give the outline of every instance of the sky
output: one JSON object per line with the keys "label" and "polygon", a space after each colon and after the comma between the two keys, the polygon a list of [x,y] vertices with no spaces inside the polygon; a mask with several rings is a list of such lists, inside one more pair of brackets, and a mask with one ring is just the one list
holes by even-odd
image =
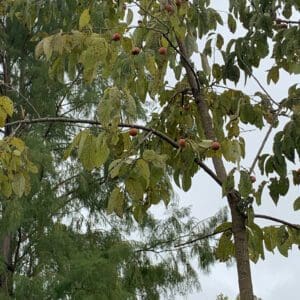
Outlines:
{"label": "sky", "polygon": [[[300,252],[298,248],[294,247],[289,253],[289,257],[285,258],[275,250],[274,254],[266,252],[265,260],[261,260],[256,264],[251,264],[252,275],[254,290],[255,294],[264,300],[295,300],[299,299]],[[221,192],[212,180],[205,173],[200,171],[193,179],[192,188],[186,193],[175,187],[176,192],[180,200],[180,205],[185,206],[191,206],[192,215],[199,219],[203,219],[215,213],[226,204],[225,199],[221,199]],[[214,300],[218,294],[222,293],[231,299],[235,299],[238,293],[238,282],[236,270],[236,266],[227,267],[225,263],[217,263],[211,268],[211,272],[207,275],[200,272],[199,277],[202,290],[199,292],[192,292],[185,297],[177,297],[177,299],[199,300],[203,299],[208,300]],[[255,213],[265,214],[281,218],[293,223],[300,223],[300,212],[293,212],[293,202],[299,195],[299,187],[292,187],[287,196],[280,198],[277,208],[270,198],[266,189],[263,195],[262,205],[255,208]],[[265,60],[260,66],[260,68],[254,71],[255,75],[276,101],[278,101],[287,96],[288,87],[296,83],[300,83],[299,77],[291,76],[281,71],[279,83],[275,84],[266,85],[266,72],[272,65],[270,60]],[[249,168],[255,156],[258,147],[263,139],[266,129],[261,131],[257,130],[245,133],[246,145],[247,152],[246,159],[242,161],[242,166]],[[254,79],[249,79],[245,87],[243,83],[234,88],[240,88],[245,93],[252,94],[257,91],[261,91]],[[222,14],[227,11],[228,1],[213,0],[212,4]],[[276,225],[276,223],[257,219],[257,223],[263,225]],[[265,148],[265,152],[271,151],[272,144],[270,139]],[[225,41],[233,37],[226,31],[222,31],[224,35]],[[261,178],[258,170],[256,169],[257,184],[259,184]],[[300,164],[298,159],[298,166],[290,165],[290,170],[299,168]],[[237,30],[237,35],[243,34],[241,28]],[[196,62],[200,58],[194,57]]]}

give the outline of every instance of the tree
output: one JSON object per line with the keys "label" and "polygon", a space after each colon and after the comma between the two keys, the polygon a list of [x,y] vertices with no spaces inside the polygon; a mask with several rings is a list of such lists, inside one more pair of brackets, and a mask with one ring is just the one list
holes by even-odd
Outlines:
{"label": "tree", "polygon": [[[159,250],[160,245],[170,249],[186,237],[199,235],[205,237],[226,219],[226,211],[221,211],[206,223],[190,218],[188,209],[178,210],[173,200],[168,218],[160,222],[148,213],[141,226],[134,222],[130,210],[124,213],[123,219],[106,213],[108,199],[115,186],[109,179],[107,166],[91,173],[82,168],[82,163],[74,159],[66,162],[63,158],[64,152],[71,139],[82,129],[76,122],[71,126],[49,122],[31,125],[25,124],[15,126],[8,123],[20,120],[48,117],[90,117],[109,82],[101,76],[88,85],[83,82],[83,68],[79,67],[74,77],[69,74],[61,83],[52,71],[48,72],[49,64],[46,60],[39,60],[34,57],[36,44],[43,37],[60,27],[65,32],[71,32],[72,26],[78,23],[82,9],[73,1],[66,3],[59,1],[44,2],[6,1],[0,4],[1,75],[0,117],[1,133],[1,217],[0,238],[1,246],[0,299],[68,299],[72,298],[123,299],[156,299],[161,294],[185,293],[190,289],[199,287],[196,273],[190,262],[190,251],[178,247],[161,257]],[[214,259],[206,237],[202,243],[193,247],[192,257],[202,255],[201,267],[207,269]],[[142,109],[137,115],[143,119]],[[169,185],[167,176],[164,181]],[[102,2],[98,7],[101,12]],[[93,127],[92,132],[99,129]],[[104,19],[99,15],[99,21]]]}
{"label": "tree", "polygon": [[[3,143],[4,154],[1,162],[4,170],[1,178],[2,192],[2,216],[20,220],[20,214],[31,216],[32,210],[11,214],[20,201],[33,202],[41,191],[45,196],[44,205],[53,197],[60,208],[67,209],[69,201],[78,200],[77,212],[84,206],[91,211],[106,207],[108,213],[113,213],[129,222],[132,215],[137,222],[151,229],[148,212],[150,207],[162,201],[167,205],[172,199],[171,179],[186,192],[191,187],[193,175],[198,172],[206,172],[221,189],[230,210],[231,220],[218,225],[224,216],[220,215],[200,234],[179,240],[170,234],[144,248],[144,252],[171,247],[182,250],[187,246],[197,247],[199,241],[204,242],[197,253],[203,268],[216,257],[219,261],[236,260],[239,283],[240,300],[254,299],[249,261],[264,258],[264,250],[272,251],[276,248],[286,257],[292,244],[299,244],[299,225],[268,216],[255,214],[254,204],[260,205],[263,193],[267,187],[275,205],[288,191],[291,184],[299,185],[300,173],[297,168],[288,176],[289,162],[295,163],[300,153],[299,124],[300,120],[299,105],[300,88],[295,84],[290,87],[288,95],[280,101],[275,101],[252,73],[270,53],[274,63],[266,74],[268,82],[278,82],[280,71],[299,74],[299,21],[293,21],[292,12],[299,9],[299,1],[228,1],[228,10],[225,19],[211,6],[210,1],[119,1],[55,1],[51,4],[4,1],[2,5],[2,38],[14,51],[7,48],[2,54],[3,80],[3,96],[1,100],[1,125],[5,127]],[[259,129],[269,127],[250,168],[242,166],[243,159],[248,148],[240,129],[243,124]],[[20,225],[15,220],[8,223],[16,225],[2,236],[2,254],[7,265],[1,282],[2,288],[8,282],[5,274],[11,265],[12,240]],[[49,277],[54,268],[45,263],[45,268],[40,275],[47,276],[47,285],[56,297],[64,297],[72,278],[65,282],[56,276],[54,284]],[[260,89],[252,96],[231,87],[228,82],[238,83],[243,74],[245,81],[251,77],[256,80]],[[116,284],[120,289],[117,294],[108,296],[122,299],[134,295],[140,282],[152,282],[152,278],[138,281],[130,290],[122,280],[126,277],[126,269]],[[22,64],[17,65],[20,57],[25,57],[38,69],[29,82],[23,82],[26,70]],[[237,26],[243,26],[245,35],[225,41],[219,30],[223,25],[235,34]],[[47,94],[47,102],[35,98],[41,94],[41,81],[52,91],[63,97],[57,102]],[[59,229],[59,235],[70,231],[58,220],[60,215],[50,215],[51,228],[46,233]],[[255,222],[258,217],[278,222],[281,226],[260,227]],[[29,261],[22,267],[31,271],[21,280],[28,280],[36,271],[35,261]],[[265,144],[276,127],[272,153],[263,153]],[[100,192],[95,186],[99,182],[105,201],[90,201],[91,194]],[[176,285],[180,277],[174,266],[175,279],[157,280],[163,285]],[[207,238],[220,234],[213,256]],[[142,296],[157,297],[157,290],[145,285]],[[18,103],[13,90],[17,86],[17,95],[29,94],[26,103]],[[254,175],[259,169],[265,179],[256,188]],[[18,34],[31,39],[21,47],[16,47]],[[28,51],[34,47],[39,64],[27,57]],[[104,277],[109,285],[118,272],[115,264],[114,272]],[[60,238],[49,234],[44,242],[47,246]],[[172,73],[177,83],[171,88],[166,80]],[[76,233],[74,243],[88,239],[87,233],[83,237]],[[88,261],[75,261],[73,267],[90,265]],[[76,286],[72,286],[71,296],[82,297],[88,294],[76,294]],[[62,178],[61,170],[72,176],[66,182]],[[18,232],[16,240],[21,249],[22,232]],[[225,161],[235,164],[234,168],[225,170]],[[212,159],[213,169],[204,163],[204,159]],[[194,58],[194,53],[200,54],[201,66]],[[186,227],[178,226],[186,232],[194,227],[190,224]],[[294,209],[299,210],[299,198],[294,201]],[[49,66],[49,76],[40,72]],[[281,122],[287,122],[282,130],[277,128]],[[26,116],[22,115],[22,106],[26,104]],[[12,98],[18,112],[13,114]],[[46,215],[35,213],[44,222]],[[31,137],[34,133],[39,137],[39,143]],[[66,140],[72,136],[72,141],[66,148]],[[100,291],[101,287],[94,285],[90,289]],[[205,43],[200,51],[198,41]],[[81,286],[79,292],[89,293]],[[83,170],[76,174],[81,163]],[[184,276],[189,279],[193,277],[191,273]],[[220,56],[220,61],[215,61],[216,54]],[[34,242],[23,245],[34,247]],[[38,159],[42,152],[44,162]],[[71,217],[68,209],[64,216]],[[122,224],[120,219],[113,228]],[[16,49],[23,49],[22,53],[16,53]],[[76,192],[77,183],[82,187]],[[95,237],[92,233],[91,248]],[[38,233],[44,227],[39,224]],[[52,100],[51,112],[48,107]],[[78,125],[90,127],[82,129]]]}

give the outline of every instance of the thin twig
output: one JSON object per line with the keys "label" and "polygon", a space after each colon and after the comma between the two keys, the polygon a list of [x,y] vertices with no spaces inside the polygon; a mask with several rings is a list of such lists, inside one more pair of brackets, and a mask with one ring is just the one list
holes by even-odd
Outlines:
{"label": "thin twig", "polygon": [[268,97],[271,102],[278,107],[279,106],[280,106],[273,98],[270,94],[261,83],[258,79],[253,73],[250,68],[244,61],[240,56],[239,59],[244,65],[248,70],[249,73],[252,78],[253,76],[253,78],[262,90]]}
{"label": "thin twig", "polygon": [[279,115],[281,111],[279,108],[275,115],[274,113],[274,118],[260,146],[255,157],[249,170],[250,175],[252,173],[259,158],[267,142],[274,127],[276,120]]}
{"label": "thin twig", "polygon": [[[177,250],[185,247],[195,243],[202,240],[209,238],[221,233],[231,230],[231,228],[227,228],[227,229],[219,231],[215,231],[211,233],[197,237],[197,238],[189,240],[185,242],[174,245],[173,248],[169,249],[154,250],[156,249],[154,248],[161,245],[155,245],[154,247],[150,247],[136,250],[135,252],[152,252],[157,253],[173,251],[177,251]],[[173,242],[175,240],[170,240],[172,241],[167,241],[163,243],[165,244],[169,242]]]}

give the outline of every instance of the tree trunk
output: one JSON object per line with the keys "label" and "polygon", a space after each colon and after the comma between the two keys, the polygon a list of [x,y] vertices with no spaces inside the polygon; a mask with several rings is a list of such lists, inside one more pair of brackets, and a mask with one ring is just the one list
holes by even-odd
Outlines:
{"label": "tree trunk", "polygon": [[[227,197],[230,208],[232,223],[232,230],[234,238],[235,252],[238,276],[240,300],[253,300],[254,298],[252,283],[248,245],[247,233],[245,223],[245,216],[238,210],[238,205],[240,198],[236,192],[230,192]],[[195,102],[197,106],[206,138],[213,140],[215,139],[215,135],[211,115],[210,117],[209,109],[201,94],[200,85],[192,64],[186,54],[185,44],[177,38],[177,42],[179,47],[182,63],[186,71],[188,80],[192,91]],[[215,171],[219,179],[220,179],[223,183],[227,176],[223,161],[219,158],[215,157],[213,161]]]}
{"label": "tree trunk", "polygon": [[237,263],[238,278],[240,294],[240,300],[253,300],[254,298],[252,283],[250,264],[248,246],[248,241],[246,227],[246,219],[244,215],[240,213],[238,206],[240,199],[238,195],[233,192],[228,195],[228,201],[230,208],[232,220],[232,230],[234,239],[235,251],[236,265]]}

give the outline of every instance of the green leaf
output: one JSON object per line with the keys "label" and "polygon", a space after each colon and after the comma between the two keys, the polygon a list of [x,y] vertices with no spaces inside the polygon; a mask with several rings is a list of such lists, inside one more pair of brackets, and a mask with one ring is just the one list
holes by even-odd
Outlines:
{"label": "green leaf", "polygon": [[277,230],[276,240],[277,244],[277,248],[282,255],[286,257],[288,257],[288,251],[291,245],[290,246],[289,239],[289,235],[284,225],[281,225]]}
{"label": "green leaf", "polygon": [[122,46],[126,53],[127,52],[129,54],[130,54],[133,47],[132,39],[131,39],[127,37],[123,37],[121,40]]}
{"label": "green leaf", "polygon": [[232,222],[225,222],[216,227],[215,232],[223,232],[228,230],[232,228]]}
{"label": "green leaf", "polygon": [[236,29],[236,22],[233,16],[231,15],[233,14],[228,14],[228,18],[227,21],[229,30],[233,33],[235,33]]}
{"label": "green leaf", "polygon": [[124,196],[119,187],[115,187],[110,196],[108,201],[107,212],[110,214],[114,212],[121,218],[123,215],[124,211],[124,207],[125,201]]}
{"label": "green leaf", "polygon": [[268,251],[273,252],[277,244],[277,239],[276,241],[277,235],[277,230],[275,227],[271,226],[267,227],[266,226],[263,230],[264,234],[264,240],[265,246]]}
{"label": "green leaf", "polygon": [[264,168],[265,160],[268,158],[269,154],[264,154],[259,157],[258,165],[262,175],[264,175]]}
{"label": "green leaf", "polygon": [[217,34],[217,36],[216,45],[218,49],[221,49],[224,43],[224,39],[222,35],[221,34]]}
{"label": "green leaf", "polygon": [[22,197],[25,191],[26,183],[24,175],[22,173],[18,173],[14,175],[12,182],[12,189],[14,192],[18,197]]}
{"label": "green leaf", "polygon": [[138,202],[143,200],[144,190],[141,183],[135,179],[131,178],[128,178],[125,182],[126,191],[133,200]]}
{"label": "green leaf", "polygon": [[211,69],[208,61],[207,56],[201,53],[200,56],[201,56],[201,60],[202,68],[205,73],[205,74],[210,75],[211,71]]}
{"label": "green leaf", "polygon": [[191,174],[190,176],[189,172],[183,172],[182,181],[182,188],[186,193],[190,188],[192,183]]}
{"label": "green leaf", "polygon": [[254,194],[254,195],[256,202],[257,205],[261,205],[261,199],[262,193],[264,188],[267,183],[267,181],[263,181],[259,186],[257,191]]}
{"label": "green leaf", "polygon": [[67,148],[64,152],[63,159],[67,159],[71,154],[71,153],[75,147],[77,147],[79,145],[81,138],[81,136],[82,132],[81,132],[77,134],[70,145]]}
{"label": "green leaf", "polygon": [[136,163],[135,167],[139,176],[140,176],[144,179],[146,183],[146,187],[148,187],[150,180],[150,171],[149,164],[143,159],[138,159]]}
{"label": "green leaf", "polygon": [[221,236],[218,243],[215,253],[216,256],[219,261],[223,262],[227,261],[234,256],[235,251],[233,242],[231,241],[232,235],[233,234],[229,231],[225,231]]}
{"label": "green leaf", "polygon": [[90,20],[90,18],[89,9],[85,9],[82,13],[79,20],[79,29],[81,30],[89,24]]}
{"label": "green leaf", "polygon": [[9,198],[11,196],[12,192],[12,187],[10,183],[7,178],[7,176],[5,180],[2,179],[4,178],[1,178],[1,193],[7,198]]}
{"label": "green leaf", "polygon": [[107,144],[106,137],[105,133],[100,133],[102,134],[99,134],[97,138],[96,138],[94,150],[94,163],[95,167],[99,167],[104,164],[107,160],[109,156],[110,152],[109,148]]}
{"label": "green leaf", "polygon": [[234,179],[234,173],[236,169],[235,168],[229,172],[225,180],[222,185],[222,194],[223,198],[225,196],[234,189],[234,184],[235,186]]}
{"label": "green leaf", "polygon": [[294,202],[294,203],[293,207],[295,211],[298,210],[300,210],[300,197],[298,197]]}
{"label": "green leaf", "polygon": [[256,263],[260,256],[263,260],[264,258],[264,253],[263,242],[264,238],[262,229],[256,224],[255,223],[251,223],[249,227],[247,227],[248,231],[249,241],[249,251],[250,259],[254,262]]}
{"label": "green leaf", "polygon": [[221,147],[222,153],[224,157],[227,161],[236,162],[240,161],[241,157],[241,148],[239,142],[236,140],[224,140],[223,142],[222,140]]}
{"label": "green leaf", "polygon": [[120,175],[119,174],[121,168],[123,164],[123,159],[118,159],[113,161],[112,161],[110,165],[109,166],[109,171],[111,178],[114,178]]}
{"label": "green leaf", "polygon": [[270,84],[271,80],[276,84],[278,82],[279,78],[279,70],[278,66],[275,66],[271,68],[268,72],[267,79],[267,83]]}
{"label": "green leaf", "polygon": [[118,124],[120,120],[120,112],[121,100],[122,96],[118,88],[116,87],[112,87],[106,89],[102,98],[100,101],[98,108],[98,113],[100,121],[104,127],[108,127],[112,126],[117,127]]}
{"label": "green leaf", "polygon": [[154,150],[145,150],[143,154],[143,159],[149,162],[154,163],[152,164],[159,168],[164,168],[167,159],[167,155],[161,155],[157,154]]}
{"label": "green leaf", "polygon": [[249,173],[244,171],[241,171],[240,174],[240,181],[238,186],[239,190],[240,193],[243,198],[247,198],[251,192],[252,190],[252,184]]}
{"label": "green leaf", "polygon": [[136,206],[134,206],[133,213],[133,215],[135,219],[138,223],[141,223],[143,220],[145,216],[146,212],[146,208],[144,206],[138,205]]}
{"label": "green leaf", "polygon": [[293,177],[293,184],[296,185],[300,185],[300,171],[298,170],[294,170],[292,171]]}
{"label": "green leaf", "polygon": [[93,135],[89,134],[83,136],[80,142],[78,152],[78,156],[83,166],[86,170],[91,171],[95,166],[95,159],[94,154],[95,146],[94,139]]}

